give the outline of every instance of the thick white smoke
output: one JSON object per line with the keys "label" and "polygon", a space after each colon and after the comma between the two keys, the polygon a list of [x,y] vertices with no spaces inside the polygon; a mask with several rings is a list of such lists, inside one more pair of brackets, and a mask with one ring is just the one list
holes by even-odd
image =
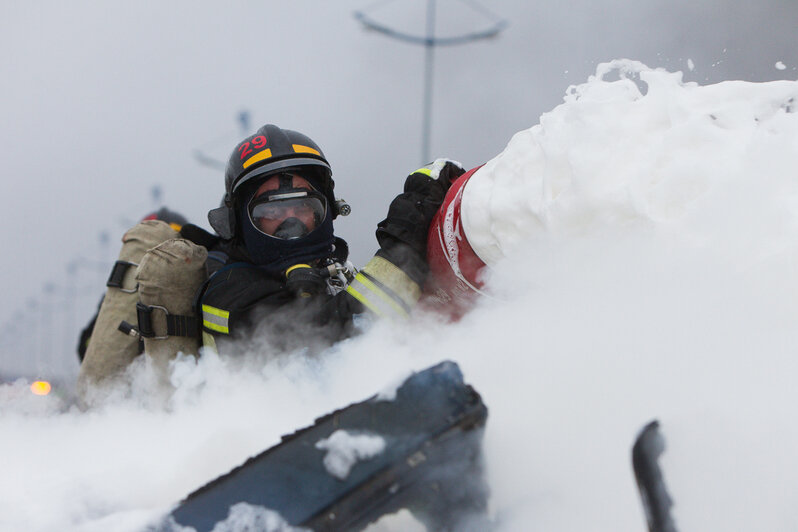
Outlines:
{"label": "thick white smoke", "polygon": [[[179,387],[166,411],[150,405],[145,395],[148,370],[143,364],[132,372],[142,383],[139,395],[87,413],[44,407],[7,386],[0,389],[0,530],[135,530],[197,487],[279,441],[280,436],[312,423],[317,416],[386,389],[408,373],[446,359],[455,360],[490,408],[485,443],[496,518],[501,531],[645,530],[645,524],[630,466],[630,448],[638,429],[658,417],[668,444],[662,463],[680,530],[792,530],[798,517],[796,402],[798,292],[798,114],[792,113],[798,82],[724,83],[705,87],[682,83],[680,74],[652,70],[632,61],[600,65],[595,77],[569,90],[564,103],[541,117],[540,124],[515,136],[506,150],[468,184],[468,239],[491,261],[490,296],[454,325],[420,313],[408,324],[377,323],[365,334],[312,359],[298,354],[241,366],[207,353],[197,364],[187,358],[175,362],[172,381]],[[379,530],[407,530],[407,516],[380,524]]]}

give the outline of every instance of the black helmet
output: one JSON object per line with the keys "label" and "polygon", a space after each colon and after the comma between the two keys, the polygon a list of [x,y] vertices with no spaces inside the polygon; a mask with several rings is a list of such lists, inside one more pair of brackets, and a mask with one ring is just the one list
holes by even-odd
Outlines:
{"label": "black helmet", "polygon": [[334,184],[331,177],[331,169],[319,146],[312,140],[303,134],[292,130],[282,129],[275,125],[267,124],[259,129],[256,133],[240,142],[233,151],[226,167],[225,184],[227,194],[234,195],[241,186],[255,178],[276,172],[286,168],[306,167],[318,176],[319,191],[327,197],[330,205],[334,205],[335,201],[333,193]]}
{"label": "black helmet", "polygon": [[232,238],[236,232],[235,211],[243,186],[256,183],[269,175],[288,169],[300,169],[310,180],[318,191],[326,198],[334,219],[338,213],[334,192],[334,185],[330,166],[318,145],[306,135],[271,124],[266,124],[254,134],[241,141],[234,149],[227,164],[225,175],[225,195],[222,207],[209,211],[208,218],[211,225],[224,239]]}

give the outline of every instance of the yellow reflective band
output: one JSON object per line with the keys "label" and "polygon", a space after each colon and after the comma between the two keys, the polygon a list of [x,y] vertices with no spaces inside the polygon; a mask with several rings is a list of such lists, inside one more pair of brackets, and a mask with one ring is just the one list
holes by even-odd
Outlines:
{"label": "yellow reflective band", "polygon": [[355,280],[363,285],[367,289],[381,299],[385,303],[394,310],[395,313],[402,316],[407,316],[407,312],[387,294],[365,276],[360,273],[355,276]]}
{"label": "yellow reflective band", "polygon": [[221,317],[225,319],[229,318],[229,311],[228,311],[207,305],[202,305],[202,311],[210,314]]}
{"label": "yellow reflective band", "polygon": [[346,287],[346,292],[359,301],[370,310],[379,316],[383,317],[383,315],[378,308],[371,304],[371,302],[350,285]]}
{"label": "yellow reflective band", "polygon": [[395,319],[408,317],[408,311],[403,308],[386,293],[364,276],[358,274],[348,286],[346,290],[353,297],[359,301],[370,310],[379,316]]}
{"label": "yellow reflective band", "polygon": [[170,225],[169,226],[175,231],[179,233],[181,231],[182,227],[181,225],[173,222],[168,224]]}
{"label": "yellow reflective band", "polygon": [[216,324],[207,320],[203,320],[203,324],[206,328],[225,334],[229,334],[229,328],[227,327]]}
{"label": "yellow reflective band", "polygon": [[379,256],[375,256],[365,266],[362,271],[378,281],[389,289],[404,302],[407,307],[412,307],[420,299],[421,293],[421,287],[416,283],[401,269],[389,261]]}
{"label": "yellow reflective band", "polygon": [[243,164],[243,168],[245,169],[255,163],[262,161],[266,159],[271,158],[272,154],[270,149],[267,148],[247,159]]}
{"label": "yellow reflective band", "polygon": [[317,150],[307,146],[295,144],[292,144],[295,153],[310,153],[319,156],[321,156],[320,152]]}
{"label": "yellow reflective band", "polygon": [[295,269],[302,268],[311,268],[310,265],[306,264],[297,264],[288,268],[285,273],[286,276],[292,271]]}
{"label": "yellow reflective band", "polygon": [[203,326],[211,330],[225,334],[229,334],[229,320],[228,322],[229,312],[209,305],[202,305],[203,319]]}
{"label": "yellow reflective band", "polygon": [[423,174],[431,177],[431,169],[427,167],[424,167],[419,169],[412,173],[421,173]]}

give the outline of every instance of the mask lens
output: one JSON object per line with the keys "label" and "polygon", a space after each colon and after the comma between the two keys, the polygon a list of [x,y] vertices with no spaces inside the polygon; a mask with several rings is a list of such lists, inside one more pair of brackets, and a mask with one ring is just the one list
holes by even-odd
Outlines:
{"label": "mask lens", "polygon": [[249,212],[252,223],[258,230],[267,235],[283,239],[301,238],[318,227],[324,220],[326,213],[326,202],[322,199],[306,192],[287,193],[264,196],[253,199],[250,205]]}

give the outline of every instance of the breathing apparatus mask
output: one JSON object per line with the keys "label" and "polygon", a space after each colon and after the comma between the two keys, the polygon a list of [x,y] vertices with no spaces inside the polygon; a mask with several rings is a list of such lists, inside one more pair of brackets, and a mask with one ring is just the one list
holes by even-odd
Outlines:
{"label": "breathing apparatus mask", "polygon": [[250,222],[259,231],[265,235],[284,240],[290,240],[304,237],[313,231],[323,223],[327,211],[326,199],[317,192],[304,189],[292,189],[287,191],[278,190],[265,193],[251,199],[247,208]]}
{"label": "breathing apparatus mask", "polygon": [[[250,256],[255,263],[269,270],[280,271],[286,267],[301,261],[309,261],[327,256],[331,251],[334,240],[331,210],[325,197],[314,188],[310,180],[292,171],[269,175],[255,190],[250,189],[240,215],[244,244]],[[269,184],[264,191],[264,184]]]}

